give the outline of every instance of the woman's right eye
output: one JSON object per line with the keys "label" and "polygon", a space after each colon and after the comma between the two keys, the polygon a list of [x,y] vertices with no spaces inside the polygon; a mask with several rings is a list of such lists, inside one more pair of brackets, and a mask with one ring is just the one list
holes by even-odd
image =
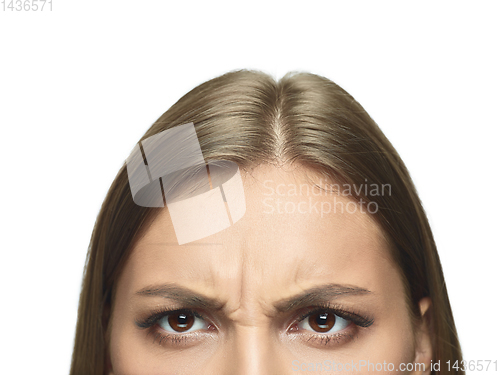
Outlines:
{"label": "woman's right eye", "polygon": [[[192,312],[184,311],[182,312],[176,312],[170,313],[166,315],[158,321],[158,326],[164,330],[171,333],[183,333],[190,332],[198,330],[208,329],[208,325],[203,319]],[[192,331],[188,330],[192,329]]]}

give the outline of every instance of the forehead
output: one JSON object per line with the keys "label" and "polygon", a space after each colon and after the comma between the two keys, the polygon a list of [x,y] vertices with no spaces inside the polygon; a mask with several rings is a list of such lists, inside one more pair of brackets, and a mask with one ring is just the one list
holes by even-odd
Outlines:
{"label": "forehead", "polygon": [[396,280],[395,268],[390,260],[388,247],[381,230],[370,215],[348,197],[332,194],[313,188],[311,181],[323,185],[319,176],[304,168],[288,170],[271,166],[260,166],[248,173],[242,172],[246,209],[244,216],[228,228],[202,239],[182,245],[177,244],[173,225],[167,208],[162,211],[135,246],[123,272],[123,284],[129,290],[137,290],[145,286],[159,283],[178,282],[216,298],[217,294],[240,295],[244,291],[265,294],[270,298],[277,298],[283,294],[290,294],[328,281],[359,286],[367,289],[384,288]]}

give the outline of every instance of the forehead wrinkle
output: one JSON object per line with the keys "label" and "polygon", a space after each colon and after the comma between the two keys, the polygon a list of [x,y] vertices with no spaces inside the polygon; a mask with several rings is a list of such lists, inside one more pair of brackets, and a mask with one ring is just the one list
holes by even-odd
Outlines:
{"label": "forehead wrinkle", "polygon": [[[283,249],[288,248],[280,234],[286,228],[277,224],[277,229],[269,231],[269,223],[263,221],[251,211],[249,205],[249,211],[245,214],[252,217],[258,223],[249,226],[244,219],[227,229],[215,235],[224,239],[224,246],[199,250],[213,252],[206,261],[195,262],[205,266],[197,269],[189,267],[189,278],[197,279],[208,286],[219,295],[226,294],[231,311],[236,311],[252,302],[258,301],[263,308],[280,295],[269,295],[269,290],[282,294],[290,289],[297,290],[304,290],[301,286],[310,284],[313,279],[317,279],[327,274],[329,270],[324,262],[319,259],[311,258],[318,250],[311,246],[311,254],[307,251],[302,252],[294,239],[290,244],[297,247],[297,251],[293,257],[285,256],[280,259]],[[370,223],[361,215],[343,214],[342,219],[328,224],[331,229],[327,237],[334,237],[336,232],[342,232],[346,226],[356,226],[360,229],[356,233],[367,240],[371,240],[371,233],[367,233],[371,227]],[[354,250],[349,247],[342,246],[337,249],[331,247],[331,253],[327,253],[328,258],[340,255],[345,262],[345,254],[350,258],[363,251],[363,247]],[[266,235],[271,234],[271,239],[276,238],[276,246],[283,246],[279,253],[274,254],[270,253],[274,249]],[[257,186],[250,195],[259,198]],[[277,283],[276,288],[266,288],[269,282]],[[281,220],[281,225],[283,218],[276,216],[273,220]],[[223,236],[231,232],[230,238]],[[310,229],[317,229],[313,224]]]}
{"label": "forehead wrinkle", "polygon": [[227,238],[223,241],[223,245],[220,252],[214,253],[206,263],[208,268],[208,272],[203,272],[205,282],[215,291],[220,295],[224,294],[227,301],[225,311],[230,314],[239,309],[241,305],[243,286],[243,273],[245,261],[245,253],[240,245],[241,239],[233,237],[228,240]]}
{"label": "forehead wrinkle", "polygon": [[[277,273],[267,267],[270,263],[265,260],[273,255],[269,253],[270,249],[267,248],[265,242],[258,241],[257,242],[251,240],[259,237],[254,228],[249,231],[245,231],[239,239],[239,246],[235,246],[235,252],[237,248],[240,255],[238,259],[239,269],[238,275],[234,278],[239,285],[235,285],[231,298],[234,303],[231,303],[232,308],[227,309],[229,315],[235,315],[234,320],[248,319],[249,320],[258,319],[258,313],[255,307],[260,307],[260,310],[265,312],[269,310],[271,303],[279,296],[268,296],[269,288],[266,287],[266,283],[273,282],[277,282],[281,283],[283,274]],[[272,277],[278,275],[281,279],[277,280]],[[287,285],[290,281],[286,278]],[[269,297],[274,299],[269,301]]]}
{"label": "forehead wrinkle", "polygon": [[[244,304],[247,297],[248,293],[245,292],[245,289],[249,289],[247,287],[248,282],[247,278],[248,278],[247,274],[246,269],[249,263],[248,254],[247,250],[247,246],[242,246],[241,251],[240,285],[239,291],[238,306],[235,311],[240,309]],[[245,241],[245,245],[248,243]]]}

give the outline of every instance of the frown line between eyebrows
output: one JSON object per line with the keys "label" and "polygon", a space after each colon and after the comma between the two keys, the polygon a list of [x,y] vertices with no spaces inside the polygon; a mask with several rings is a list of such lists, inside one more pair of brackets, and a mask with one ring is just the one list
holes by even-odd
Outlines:
{"label": "frown line between eyebrows", "polygon": [[[284,313],[291,310],[313,305],[324,303],[340,297],[360,296],[373,293],[366,289],[354,286],[334,284],[326,284],[319,286],[307,289],[296,295],[279,300],[273,304],[277,312]],[[217,311],[223,309],[226,304],[218,299],[205,296],[174,283],[153,285],[141,289],[135,293],[138,296],[167,298],[178,302],[187,308],[202,308]]]}

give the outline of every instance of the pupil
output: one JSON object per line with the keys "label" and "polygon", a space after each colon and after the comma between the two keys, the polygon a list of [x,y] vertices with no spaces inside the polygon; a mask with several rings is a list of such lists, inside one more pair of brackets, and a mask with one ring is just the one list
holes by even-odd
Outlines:
{"label": "pupil", "polygon": [[327,320],[327,314],[320,314],[317,320],[317,323],[321,325],[325,325]]}

